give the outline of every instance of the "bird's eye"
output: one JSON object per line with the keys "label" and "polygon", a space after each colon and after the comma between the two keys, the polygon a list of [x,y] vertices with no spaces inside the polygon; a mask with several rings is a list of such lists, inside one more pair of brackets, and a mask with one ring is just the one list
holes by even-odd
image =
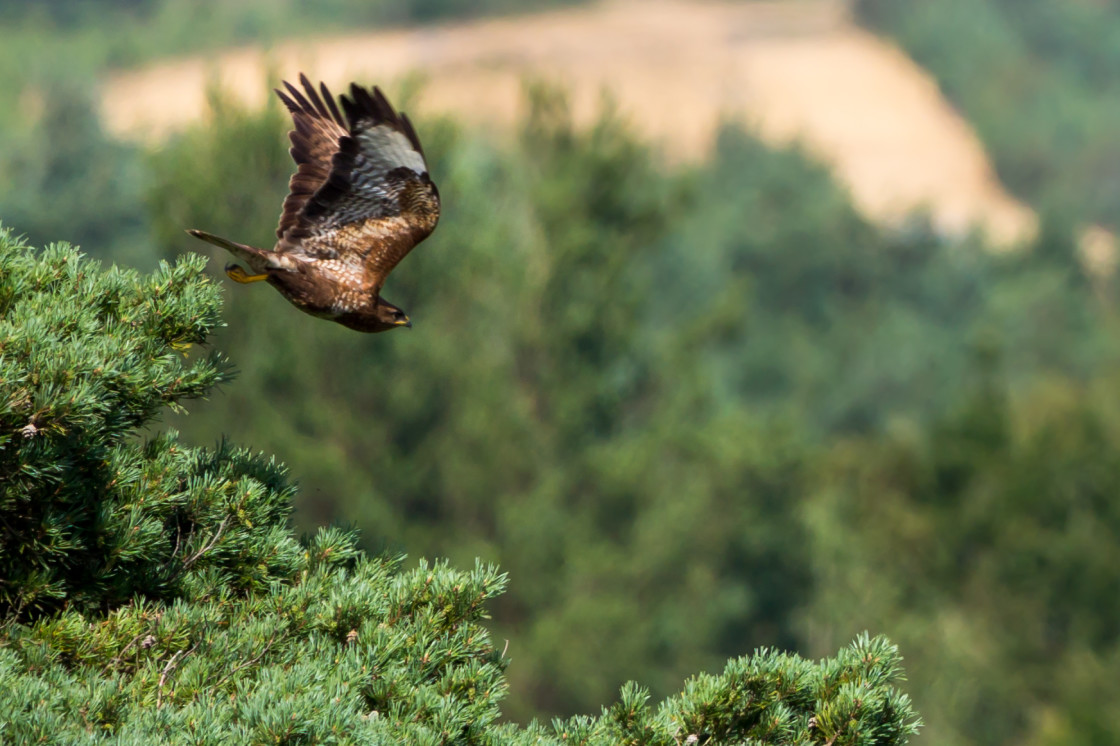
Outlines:
{"label": "bird's eye", "polygon": [[404,313],[400,311],[396,311],[395,313],[394,311],[394,318],[397,319],[402,319],[406,316],[405,315]]}

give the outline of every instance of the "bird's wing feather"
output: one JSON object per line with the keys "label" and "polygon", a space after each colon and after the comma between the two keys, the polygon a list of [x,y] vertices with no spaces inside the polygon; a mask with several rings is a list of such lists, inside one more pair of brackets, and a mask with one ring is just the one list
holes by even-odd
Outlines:
{"label": "bird's wing feather", "polygon": [[349,131],[337,139],[337,148],[331,159],[329,175],[302,206],[296,223],[286,234],[289,239],[297,240],[307,254],[355,261],[364,265],[373,292],[378,292],[385,278],[407,253],[434,230],[440,214],[439,193],[430,178],[420,142],[408,118],[394,111],[379,88],[368,90],[354,84],[341,101]]}
{"label": "bird's wing feather", "polygon": [[301,73],[300,80],[306,94],[300,91],[288,82],[284,83],[287,93],[277,88],[276,92],[291,114],[295,128],[288,134],[292,145],[290,153],[298,168],[289,183],[289,193],[284,201],[276,236],[283,238],[300,226],[302,213],[309,200],[328,180],[334,155],[338,152],[340,139],[347,136],[346,124],[325,84],[321,84],[321,97],[306,76]]}

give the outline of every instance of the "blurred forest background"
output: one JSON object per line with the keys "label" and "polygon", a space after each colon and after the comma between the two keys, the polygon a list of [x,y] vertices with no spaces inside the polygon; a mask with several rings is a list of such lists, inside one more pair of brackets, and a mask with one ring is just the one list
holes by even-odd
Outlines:
{"label": "blurred forest background", "polygon": [[[1084,224],[1120,228],[1120,5],[1094,0],[860,0],[854,17],[921,63],[980,136],[1005,186],[1042,216],[1037,238],[1014,251],[992,251],[979,236],[946,236],[921,215],[887,228],[859,215],[846,190],[801,147],[771,148],[739,124],[728,123],[701,163],[671,161],[607,106],[594,127],[574,126],[561,87],[529,84],[527,115],[512,136],[497,136],[444,116],[414,116],[446,205],[440,228],[391,278],[387,296],[410,311],[416,329],[368,338],[301,315],[266,289],[231,287],[220,347],[241,372],[236,385],[173,423],[191,441],[208,444],[221,437],[279,456],[301,485],[298,520],[307,531],[330,521],[357,526],[370,550],[499,562],[513,582],[494,608],[494,638],[510,640],[511,719],[593,711],[633,678],[662,697],[688,674],[765,644],[825,656],[865,629],[891,637],[906,657],[910,693],[926,724],[918,744],[1115,744],[1120,732],[1120,346],[1114,277],[1085,269],[1076,238]],[[99,122],[96,97],[105,75],[171,55],[319,33],[537,10],[526,0],[332,0],[313,4],[271,0],[38,0],[0,5],[0,220],[37,243],[71,240],[93,256],[144,267],[187,250],[208,251],[181,232],[195,226],[268,247],[291,167],[286,151],[286,118],[277,105],[252,111],[214,93],[210,120],[156,146],[113,140]],[[408,109],[409,89],[392,80],[386,83],[398,106]]]}

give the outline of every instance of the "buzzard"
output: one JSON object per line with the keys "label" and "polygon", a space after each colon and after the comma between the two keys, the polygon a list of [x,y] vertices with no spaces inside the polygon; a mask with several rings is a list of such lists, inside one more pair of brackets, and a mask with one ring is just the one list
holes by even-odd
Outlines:
{"label": "buzzard", "polygon": [[441,212],[438,191],[430,178],[420,141],[407,116],[396,112],[380,90],[351,85],[349,95],[340,96],[341,111],[324,83],[318,89],[301,73],[303,92],[285,81],[287,92],[275,90],[293,117],[290,152],[297,166],[280,214],[276,245],[270,250],[245,245],[195,229],[189,234],[227,250],[240,262],[226,265],[227,276],[239,283],[266,281],[300,310],[362,332],[374,333],[412,324],[403,310],[379,296],[387,276],[409,251],[433,232]]}

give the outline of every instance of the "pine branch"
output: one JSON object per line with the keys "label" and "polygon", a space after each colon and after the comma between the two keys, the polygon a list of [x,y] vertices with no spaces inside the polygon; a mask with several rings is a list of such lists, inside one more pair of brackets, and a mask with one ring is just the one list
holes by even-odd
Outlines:
{"label": "pine branch", "polygon": [[207,552],[213,548],[220,538],[229,520],[229,516],[225,516],[220,523],[213,537],[210,542],[189,558],[185,560],[181,568],[180,572],[185,572],[200,558]]}
{"label": "pine branch", "polygon": [[165,681],[169,674],[177,667],[180,656],[184,657],[191,654],[197,648],[199,643],[196,642],[190,649],[183,649],[174,654],[163,669],[160,675],[157,686],[157,690],[156,709],[162,707],[162,694]]}
{"label": "pine branch", "polygon": [[259,654],[250,660],[236,666],[232,669],[212,687],[216,690],[220,690],[224,684],[234,676],[238,672],[257,663],[268,653],[276,639],[275,633],[266,643]]}

